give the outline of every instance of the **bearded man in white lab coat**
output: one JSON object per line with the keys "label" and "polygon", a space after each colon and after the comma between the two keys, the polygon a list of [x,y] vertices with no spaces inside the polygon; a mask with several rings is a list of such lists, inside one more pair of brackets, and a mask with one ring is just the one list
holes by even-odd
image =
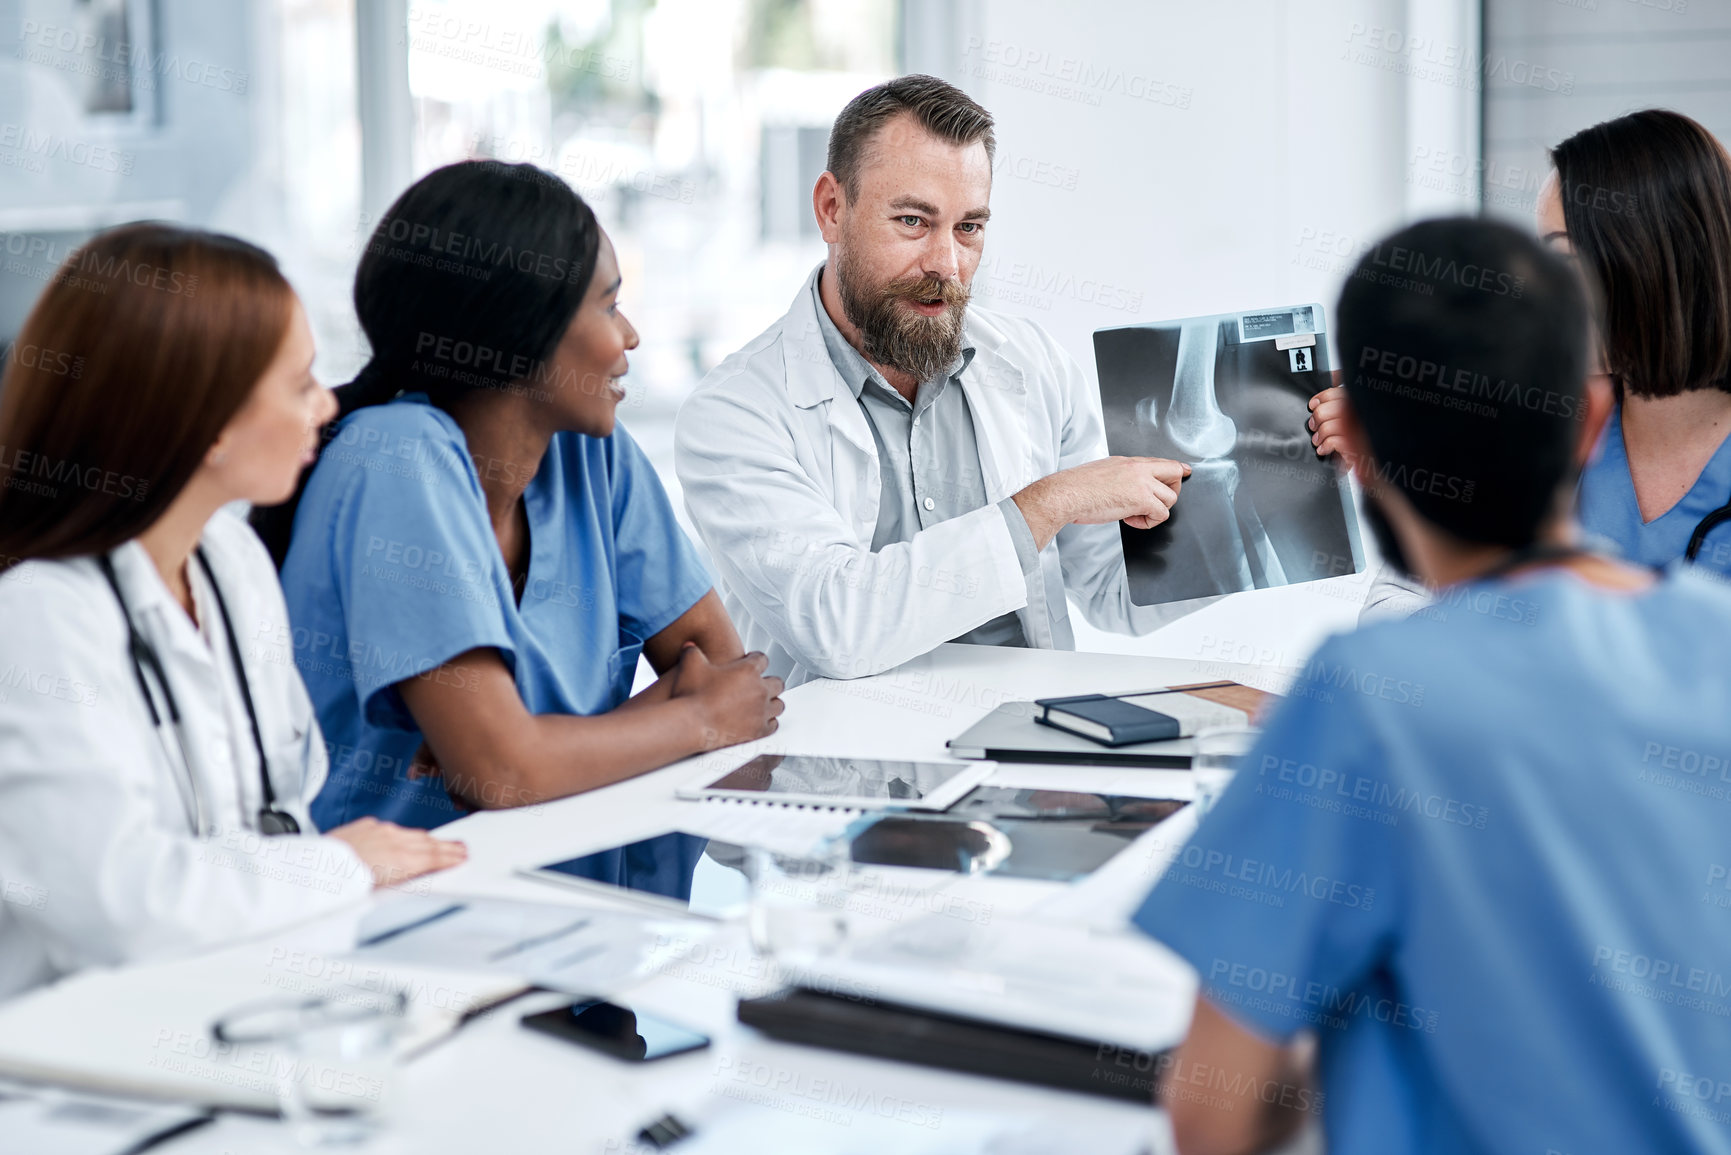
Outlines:
{"label": "bearded man in white lab coat", "polygon": [[813,677],[854,678],[886,670],[948,642],[1073,649],[1066,594],[1101,628],[1144,634],[1172,617],[1172,610],[1131,605],[1117,522],[1146,530],[1166,520],[1189,467],[1165,459],[1107,457],[1098,395],[1072,358],[1035,324],[968,305],[970,286],[985,246],[994,144],[991,115],[958,89],[934,77],[911,75],[865,91],[839,114],[812,201],[829,252],[777,323],[711,371],[680,411],[675,462],[689,513],[719,570],[721,594],[748,648],[767,652],[771,670],[792,685]]}

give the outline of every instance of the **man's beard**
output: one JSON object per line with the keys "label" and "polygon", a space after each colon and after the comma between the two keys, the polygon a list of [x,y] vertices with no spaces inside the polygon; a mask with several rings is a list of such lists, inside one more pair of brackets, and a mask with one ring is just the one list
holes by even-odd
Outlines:
{"label": "man's beard", "polygon": [[[922,383],[933,379],[960,356],[969,290],[958,282],[927,276],[907,276],[877,287],[865,281],[844,247],[838,251],[834,266],[840,298],[848,320],[860,331],[863,354],[872,361],[899,371]],[[943,301],[946,311],[932,318],[900,305],[904,301]]]}

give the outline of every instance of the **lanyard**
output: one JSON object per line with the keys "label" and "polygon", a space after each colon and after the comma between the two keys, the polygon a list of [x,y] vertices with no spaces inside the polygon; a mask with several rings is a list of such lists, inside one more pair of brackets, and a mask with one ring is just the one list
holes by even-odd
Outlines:
{"label": "lanyard", "polygon": [[[146,680],[147,666],[157,682],[169,714],[194,800],[194,833],[203,836],[203,805],[196,774],[188,757],[181,726],[181,714],[164,667],[154,646],[140,633],[132,619],[109,555],[99,555],[96,560],[119,604],[128,630],[128,654],[154,727],[159,729],[164,724]],[[226,601],[201,545],[194,552],[216,601],[240,694],[249,722],[258,759],[262,804],[257,815],[257,829],[265,835],[300,833],[299,823],[292,815],[278,808],[256,708]]]}

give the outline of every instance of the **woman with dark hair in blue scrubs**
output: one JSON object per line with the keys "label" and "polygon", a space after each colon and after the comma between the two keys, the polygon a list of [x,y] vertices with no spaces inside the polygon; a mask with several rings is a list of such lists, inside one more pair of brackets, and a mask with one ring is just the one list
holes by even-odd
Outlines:
{"label": "woman with dark hair in blue scrubs", "polygon": [[[1539,194],[1536,226],[1543,242],[1581,262],[1601,291],[1595,376],[1609,381],[1618,402],[1596,451],[1581,473],[1577,497],[1581,527],[1632,562],[1659,567],[1680,561],[1731,578],[1731,205],[1731,155],[1701,124],[1668,110],[1645,110],[1584,129],[1552,149],[1553,172]],[[1425,603],[1430,593],[1397,568],[1380,574],[1369,593],[1365,617],[1404,616]],[[1340,449],[1347,405],[1345,390],[1337,385],[1312,399],[1311,438],[1321,455]]]}
{"label": "woman with dark hair in blue scrubs", "polygon": [[1629,560],[1660,566],[1682,558],[1723,575],[1731,575],[1731,353],[1731,160],[1722,144],[1693,119],[1668,110],[1646,110],[1593,126],[1560,143],[1551,152],[1557,170],[1540,195],[1540,237],[1573,254],[1593,273],[1603,292],[1603,369],[1617,390],[1619,405],[1579,485],[1580,516],[1585,530],[1615,542]]}
{"label": "woman with dark hair in blue scrubs", "polygon": [[[322,827],[367,815],[433,828],[471,809],[518,806],[594,789],[708,749],[761,737],[776,729],[781,686],[741,644],[649,461],[615,418],[636,333],[617,306],[621,280],[612,246],[586,204],[565,184],[532,167],[480,160],[437,169],[405,192],[377,227],[358,268],[354,302],[374,355],[357,380],[339,391],[341,409],[297,506],[260,529],[281,560],[297,661],[332,749],[332,771],[311,812]],[[661,676],[650,688],[631,696],[640,653]],[[617,854],[595,876],[618,882],[627,866]]]}

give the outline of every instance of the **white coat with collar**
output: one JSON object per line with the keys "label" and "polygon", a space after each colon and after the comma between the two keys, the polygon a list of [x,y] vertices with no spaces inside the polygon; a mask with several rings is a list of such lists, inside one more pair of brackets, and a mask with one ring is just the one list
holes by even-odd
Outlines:
{"label": "white coat with collar", "polygon": [[[354,901],[372,889],[368,869],[344,842],[314,834],[262,838],[254,829],[262,792],[251,730],[232,671],[220,615],[194,560],[189,566],[199,613],[213,631],[209,645],[175,601],[140,544],[133,540],[110,554],[134,622],[155,648],[171,682],[206,815],[203,837],[194,834],[187,771],[170,730],[154,731],[130,661],[121,608],[93,558],[25,562],[0,575],[0,999],[83,968],[181,953],[276,929]],[[315,832],[306,806],[327,773],[326,751],[289,647],[287,611],[268,553],[244,521],[224,510],[209,521],[201,542],[230,610],[257,711],[279,807]],[[167,711],[152,675],[146,674],[166,721]]]}
{"label": "white coat with collar", "polygon": [[689,515],[719,571],[721,596],[748,648],[766,652],[770,670],[795,685],[812,677],[855,678],[887,670],[1007,612],[1016,611],[1030,647],[1074,648],[1065,594],[1101,629],[1143,634],[1178,615],[1176,610],[1131,605],[1117,524],[1067,526],[1042,551],[1035,580],[1025,582],[1000,501],[1042,477],[1107,455],[1099,399],[1075,362],[1036,324],[969,305],[963,341],[977,350],[961,381],[976,430],[988,504],[875,552],[871,550],[881,493],[879,458],[866,416],[830,359],[817,318],[814,286],[821,264],[777,323],[711,371],[679,411],[675,464]]}

